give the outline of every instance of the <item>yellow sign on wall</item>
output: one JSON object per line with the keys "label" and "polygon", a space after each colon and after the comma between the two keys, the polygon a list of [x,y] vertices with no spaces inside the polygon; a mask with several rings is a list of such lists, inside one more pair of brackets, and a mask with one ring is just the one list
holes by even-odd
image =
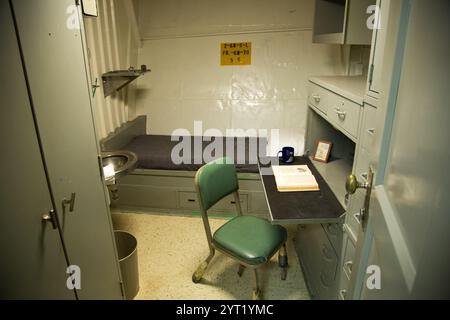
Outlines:
{"label": "yellow sign on wall", "polygon": [[251,65],[252,46],[251,42],[246,42],[242,43],[221,43],[221,66],[246,65]]}

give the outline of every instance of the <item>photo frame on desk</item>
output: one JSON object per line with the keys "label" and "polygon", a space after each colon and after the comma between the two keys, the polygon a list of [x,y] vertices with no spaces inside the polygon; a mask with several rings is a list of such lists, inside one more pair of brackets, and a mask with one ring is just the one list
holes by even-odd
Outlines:
{"label": "photo frame on desk", "polygon": [[328,141],[322,140],[318,140],[316,146],[316,150],[313,157],[313,160],[325,163],[327,163],[329,160],[333,143]]}

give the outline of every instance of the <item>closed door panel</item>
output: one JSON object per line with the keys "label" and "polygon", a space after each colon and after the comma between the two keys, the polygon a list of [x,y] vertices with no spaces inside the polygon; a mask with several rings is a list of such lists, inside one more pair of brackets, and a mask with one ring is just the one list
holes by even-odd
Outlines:
{"label": "closed door panel", "polygon": [[[448,195],[450,176],[448,168],[450,131],[448,124],[450,114],[448,106],[449,96],[448,85],[450,81],[448,57],[450,53],[448,38],[448,22],[450,18],[450,3],[446,0],[435,0],[431,6],[429,1],[418,0],[414,1],[402,1],[401,34],[399,46],[396,55],[403,58],[396,62],[394,78],[398,77],[390,95],[383,142],[381,146],[380,158],[373,163],[378,163],[376,185],[370,204],[369,217],[369,228],[372,234],[371,249],[367,267],[379,267],[381,279],[379,289],[364,285],[362,292],[362,298],[395,298],[446,299],[450,297],[449,281],[450,255],[448,251],[450,218],[449,211],[450,203]],[[405,42],[402,50],[401,41]]]}
{"label": "closed door panel", "polygon": [[1,1],[0,6],[0,24],[2,32],[2,46],[0,52],[0,95],[2,99],[0,110],[0,134],[2,155],[0,159],[2,174],[0,185],[0,299],[75,299],[74,292],[66,288],[67,266],[58,231],[54,230],[51,224],[42,223],[41,216],[53,208],[40,151],[24,75],[10,7],[8,1]]}
{"label": "closed door panel", "polygon": [[62,200],[70,198],[72,193],[76,194],[73,213],[67,207],[62,218],[65,238],[72,264],[79,266],[81,270],[81,289],[79,293],[80,299],[121,299],[120,272],[112,227],[112,223],[98,161],[98,147],[94,128],[81,31],[73,21],[78,19],[74,0],[43,0],[39,1],[13,0],[13,4],[24,53],[25,66],[29,77],[32,97],[34,104],[50,181],[59,210],[63,210]]}

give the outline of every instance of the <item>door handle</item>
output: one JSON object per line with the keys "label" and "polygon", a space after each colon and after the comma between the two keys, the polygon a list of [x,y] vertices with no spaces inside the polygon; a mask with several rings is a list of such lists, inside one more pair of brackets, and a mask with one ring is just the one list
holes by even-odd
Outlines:
{"label": "door handle", "polygon": [[74,211],[74,207],[76,198],[76,193],[72,193],[71,196],[71,198],[69,200],[65,199],[62,200],[62,205],[64,209],[65,209],[68,204],[69,206],[69,212],[73,212]]}
{"label": "door handle", "polygon": [[369,183],[367,182],[362,183],[358,181],[357,177],[353,174],[349,176],[348,175],[346,182],[346,190],[348,194],[353,195],[356,191],[358,189],[368,189],[369,185]]}
{"label": "door handle", "polygon": [[52,224],[52,228],[55,230],[56,230],[58,226],[57,225],[57,220],[56,213],[54,210],[50,210],[49,212],[42,215],[42,221],[46,223],[50,222]]}

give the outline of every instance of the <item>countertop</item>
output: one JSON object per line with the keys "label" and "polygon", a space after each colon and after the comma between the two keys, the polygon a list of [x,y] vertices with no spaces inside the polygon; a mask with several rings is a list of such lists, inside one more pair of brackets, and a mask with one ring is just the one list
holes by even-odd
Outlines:
{"label": "countertop", "polygon": [[360,105],[363,105],[364,97],[366,89],[367,83],[367,76],[321,76],[309,78],[309,81],[327,89],[340,95]]}

